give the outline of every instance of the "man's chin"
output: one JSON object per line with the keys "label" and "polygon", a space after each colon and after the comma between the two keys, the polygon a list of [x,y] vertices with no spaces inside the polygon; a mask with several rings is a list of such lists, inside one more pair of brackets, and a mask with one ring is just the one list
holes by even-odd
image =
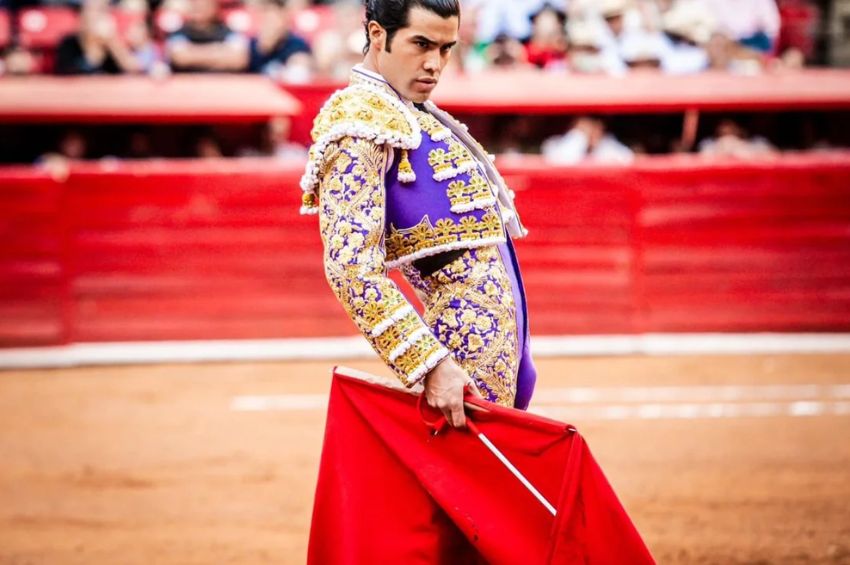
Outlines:
{"label": "man's chin", "polygon": [[415,103],[421,104],[429,100],[431,94],[427,93],[414,93],[410,96],[410,100]]}

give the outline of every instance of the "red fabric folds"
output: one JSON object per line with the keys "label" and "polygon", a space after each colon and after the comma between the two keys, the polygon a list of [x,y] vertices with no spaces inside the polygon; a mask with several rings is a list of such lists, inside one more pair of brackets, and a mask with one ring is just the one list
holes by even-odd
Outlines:
{"label": "red fabric folds", "polygon": [[571,426],[516,410],[502,408],[476,399],[488,411],[471,413],[478,427],[559,511],[554,518],[471,432],[446,429],[434,436],[422,420],[415,396],[364,381],[339,368],[334,372],[307,559],[311,565],[343,565],[389,563],[441,565],[488,564],[496,565],[535,564],[641,565],[655,563],[582,438]]}

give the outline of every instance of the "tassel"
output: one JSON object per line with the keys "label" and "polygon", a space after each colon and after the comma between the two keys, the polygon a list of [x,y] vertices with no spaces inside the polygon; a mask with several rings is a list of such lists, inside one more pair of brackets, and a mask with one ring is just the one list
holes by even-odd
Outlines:
{"label": "tassel", "polygon": [[408,150],[403,149],[401,153],[401,158],[398,171],[398,180],[403,183],[412,183],[416,181],[416,176],[409,159]]}
{"label": "tassel", "polygon": [[301,210],[301,214],[312,214],[318,212],[318,199],[317,195],[313,192],[303,192],[302,195]]}

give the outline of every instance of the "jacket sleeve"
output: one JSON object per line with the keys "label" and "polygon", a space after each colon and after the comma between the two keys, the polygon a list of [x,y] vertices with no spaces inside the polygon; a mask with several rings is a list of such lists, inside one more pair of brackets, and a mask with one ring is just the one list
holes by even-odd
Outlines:
{"label": "jacket sleeve", "polygon": [[387,275],[384,246],[385,200],[384,174],[387,167],[388,151],[385,147],[364,139],[345,137],[326,148],[320,176],[319,199],[319,222],[324,251],[325,274],[330,286],[350,317],[385,363],[395,372],[406,386],[413,386],[449,354],[448,350],[438,341],[394,283]]}

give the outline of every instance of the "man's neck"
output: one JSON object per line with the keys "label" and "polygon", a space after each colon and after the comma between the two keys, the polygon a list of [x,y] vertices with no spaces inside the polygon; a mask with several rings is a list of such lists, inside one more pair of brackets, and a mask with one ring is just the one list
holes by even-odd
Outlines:
{"label": "man's neck", "polygon": [[378,69],[376,62],[373,56],[367,55],[359,66],[361,70],[365,70],[374,75],[382,80],[387,81],[383,76]]}

